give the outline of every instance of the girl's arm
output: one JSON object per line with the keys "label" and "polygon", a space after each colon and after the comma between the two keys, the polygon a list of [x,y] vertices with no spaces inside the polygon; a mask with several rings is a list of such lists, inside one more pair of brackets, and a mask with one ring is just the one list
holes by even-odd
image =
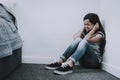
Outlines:
{"label": "girl's arm", "polygon": [[102,38],[100,35],[95,35],[94,37],[94,33],[97,32],[95,31],[99,29],[99,25],[100,24],[96,23],[92,30],[85,36],[85,39],[90,42],[97,42],[103,39]]}
{"label": "girl's arm", "polygon": [[82,29],[73,35],[73,39],[80,38],[82,37],[82,33],[84,30],[84,28],[82,28]]}

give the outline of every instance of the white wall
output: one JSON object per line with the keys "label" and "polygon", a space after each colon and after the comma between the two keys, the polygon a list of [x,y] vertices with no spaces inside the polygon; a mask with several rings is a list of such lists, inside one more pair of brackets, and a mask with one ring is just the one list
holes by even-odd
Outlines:
{"label": "white wall", "polygon": [[119,37],[120,31],[119,32],[120,28],[120,9],[119,11],[120,4],[120,0],[101,0],[101,6],[100,11],[102,18],[103,21],[105,26],[106,34],[107,42],[106,47],[106,51],[104,57],[103,65],[103,69],[120,78],[120,46],[119,48],[120,42],[120,35]]}
{"label": "white wall", "polygon": [[48,63],[53,60],[59,57],[63,52],[72,40],[73,34],[81,28],[82,24],[82,19],[86,13],[91,12],[99,12],[99,6],[100,4],[98,0],[91,0],[93,1],[87,0],[19,0],[18,5],[17,3],[16,13],[18,21],[19,29],[21,35],[24,41],[23,52],[23,63]]}
{"label": "white wall", "polygon": [[23,59],[23,63],[48,63],[54,59],[56,59],[66,48],[72,40],[72,36],[77,30],[81,28],[82,24],[82,19],[85,14],[89,12],[95,12],[99,14],[103,23],[105,27],[107,41],[106,48],[104,56],[103,65],[103,69],[108,72],[120,78],[120,67],[119,69],[120,63],[120,53],[119,47],[120,41],[119,31],[120,29],[119,27],[120,23],[119,21],[120,17],[119,13],[120,15],[119,5],[120,1],[118,0],[100,0],[102,1],[94,0],[91,1],[89,0],[43,0],[0,0],[3,3],[15,12],[18,22],[19,31],[24,41],[23,52],[23,56],[22,54]]}

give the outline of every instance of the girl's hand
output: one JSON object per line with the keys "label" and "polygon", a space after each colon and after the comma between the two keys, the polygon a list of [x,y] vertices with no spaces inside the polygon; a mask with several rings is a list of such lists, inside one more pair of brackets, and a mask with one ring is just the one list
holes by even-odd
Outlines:
{"label": "girl's hand", "polygon": [[86,40],[90,41],[94,34],[99,28],[99,24],[97,23],[96,23],[91,31],[85,36]]}
{"label": "girl's hand", "polygon": [[83,28],[73,35],[73,39],[80,38],[82,38],[82,34],[84,30],[84,26]]}
{"label": "girl's hand", "polygon": [[99,28],[99,25],[100,24],[96,23],[93,29],[96,30],[100,29]]}

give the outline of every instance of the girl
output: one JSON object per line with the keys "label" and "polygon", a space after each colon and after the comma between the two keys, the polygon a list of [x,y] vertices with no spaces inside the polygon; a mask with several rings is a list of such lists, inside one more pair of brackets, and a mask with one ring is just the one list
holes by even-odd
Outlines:
{"label": "girl", "polygon": [[104,49],[104,45],[103,47],[102,45],[105,40],[105,33],[103,27],[97,14],[93,13],[88,13],[88,15],[87,13],[83,19],[84,25],[83,29],[82,29],[73,36],[74,40],[72,42],[65,51],[56,62],[49,64],[44,68],[49,69],[55,69],[54,72],[54,73],[63,75],[66,74],[71,73],[73,72],[73,68],[74,64],[78,61],[80,61],[80,65],[83,66],[92,68],[96,68],[100,66],[102,59],[102,54]]}

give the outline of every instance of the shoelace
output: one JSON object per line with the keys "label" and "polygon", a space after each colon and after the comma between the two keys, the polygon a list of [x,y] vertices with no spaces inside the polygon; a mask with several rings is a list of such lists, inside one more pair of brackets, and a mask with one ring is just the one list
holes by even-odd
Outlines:
{"label": "shoelace", "polygon": [[59,62],[54,62],[50,64],[55,64]]}
{"label": "shoelace", "polygon": [[62,66],[60,67],[64,68],[69,65],[66,63],[62,63]]}
{"label": "shoelace", "polygon": [[58,60],[54,60],[51,64],[60,64]]}
{"label": "shoelace", "polygon": [[60,63],[58,62],[54,62],[50,64],[56,64],[60,65]]}

